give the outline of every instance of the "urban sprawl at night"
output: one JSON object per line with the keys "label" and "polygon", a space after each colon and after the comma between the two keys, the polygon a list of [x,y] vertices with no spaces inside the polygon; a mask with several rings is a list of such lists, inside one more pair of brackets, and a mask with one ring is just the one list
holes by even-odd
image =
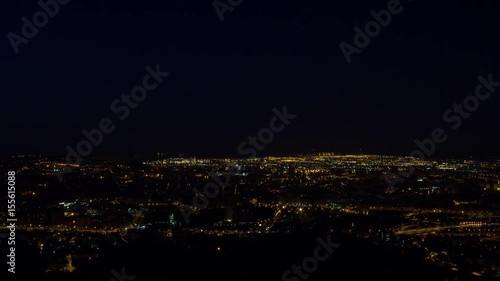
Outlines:
{"label": "urban sprawl at night", "polygon": [[[186,248],[231,255],[223,252],[238,238],[242,241],[265,239],[273,240],[298,234],[321,233],[334,235],[340,239],[356,239],[395,255],[413,255],[423,263],[481,278],[500,278],[499,256],[500,242],[500,212],[498,204],[500,196],[500,160],[479,161],[458,159],[422,160],[416,158],[375,155],[339,155],[332,153],[320,153],[282,157],[270,157],[243,159],[205,159],[186,157],[162,159],[160,152],[156,160],[144,162],[110,161],[88,159],[71,166],[71,170],[60,183],[56,175],[68,165],[62,160],[30,155],[20,155],[8,159],[8,166],[20,179],[17,185],[17,240],[24,240],[28,249],[36,249],[36,256],[43,261],[40,269],[49,274],[77,271],[99,261],[101,254],[116,251],[142,241],[162,243],[182,250]],[[413,170],[407,178],[392,184],[394,175]],[[1,212],[2,220],[7,222],[7,212]]]}

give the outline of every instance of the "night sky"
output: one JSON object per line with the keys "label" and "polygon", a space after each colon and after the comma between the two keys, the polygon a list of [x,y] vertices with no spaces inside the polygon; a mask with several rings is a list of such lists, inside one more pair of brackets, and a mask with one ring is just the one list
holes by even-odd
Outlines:
{"label": "night sky", "polygon": [[[366,153],[407,155],[415,148],[414,139],[429,138],[434,127],[442,127],[448,134],[448,140],[436,147],[435,157],[475,157],[500,156],[500,125],[498,111],[500,104],[500,87],[455,131],[442,118],[445,111],[474,93],[480,75],[486,77],[491,73],[495,81],[500,81],[500,37],[498,16],[500,5],[498,1],[446,1],[402,0],[403,12],[393,16],[390,23],[348,64],[338,45],[342,42],[353,44],[354,27],[364,28],[371,19],[370,10],[387,9],[387,1],[280,1],[245,0],[220,20],[211,0],[72,1],[60,7],[59,12],[26,44],[21,44],[16,55],[7,35],[10,31],[21,35],[22,17],[32,18],[41,8],[36,1],[3,1],[0,18],[3,40],[0,45],[2,90],[2,108],[0,112],[2,135],[1,156],[32,153],[53,156],[66,156],[65,145],[75,146],[83,138],[81,130],[97,128],[101,119],[107,117],[115,121],[116,130],[106,136],[90,157],[145,159],[161,151],[172,157],[181,154],[200,157],[239,156],[237,148],[240,143],[268,125],[273,116],[272,109],[287,106],[289,112],[298,115],[259,155],[276,155],[325,151],[344,153]],[[110,109],[111,102],[141,83],[147,65],[154,67],[158,62],[169,75],[123,122]]]}

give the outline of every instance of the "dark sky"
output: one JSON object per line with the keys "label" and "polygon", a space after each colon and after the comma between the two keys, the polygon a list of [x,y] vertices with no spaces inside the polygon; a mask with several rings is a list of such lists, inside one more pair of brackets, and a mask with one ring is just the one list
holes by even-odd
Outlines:
{"label": "dark sky", "polygon": [[[388,1],[283,1],[245,0],[231,12],[226,12],[221,23],[211,0],[69,1],[28,43],[19,45],[19,53],[15,54],[7,36],[10,31],[21,35],[22,17],[31,18],[40,8],[36,0],[2,2],[0,21],[4,40],[0,43],[2,91],[1,128],[3,133],[1,156],[29,153],[48,155],[66,155],[65,145],[75,146],[83,137],[81,130],[96,128],[103,117],[113,118],[116,129],[91,153],[92,157],[145,157],[157,152],[203,156],[238,156],[238,144],[268,125],[273,109],[287,106],[289,112],[299,116],[258,155],[321,151],[382,153],[408,155],[416,146],[412,141],[429,137],[433,128],[442,127],[448,134],[448,141],[437,146],[435,156],[487,156],[500,154],[499,90],[486,99],[455,132],[441,118],[445,111],[474,93],[478,76],[491,74],[500,82],[499,1],[445,1],[403,0],[403,12],[392,16],[391,22],[348,64],[339,47],[342,41],[352,44],[356,26],[363,28],[372,18],[370,10],[386,9]],[[121,122],[110,109],[111,102],[141,83],[146,66],[158,64],[171,75]]]}

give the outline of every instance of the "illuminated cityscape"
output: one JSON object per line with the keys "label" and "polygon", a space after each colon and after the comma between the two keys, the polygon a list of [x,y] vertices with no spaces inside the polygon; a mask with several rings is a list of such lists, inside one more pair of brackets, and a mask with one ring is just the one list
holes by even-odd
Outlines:
{"label": "illuminated cityscape", "polygon": [[[145,162],[86,160],[75,166],[62,183],[57,181],[56,173],[66,165],[62,160],[26,155],[12,157],[8,162],[9,169],[15,169],[19,178],[18,191],[23,200],[18,203],[17,239],[24,239],[29,247],[35,248],[46,262],[45,273],[70,272],[87,267],[104,253],[141,241],[167,241],[180,248],[188,247],[189,241],[199,239],[223,241],[235,238],[250,239],[312,233],[330,233],[367,242],[384,250],[403,255],[417,255],[423,263],[430,263],[449,270],[486,278],[499,278],[500,214],[498,203],[500,196],[500,160],[483,161],[450,159],[436,160],[418,160],[414,158],[376,155],[338,155],[331,152],[304,155],[240,159],[171,158]],[[192,206],[193,188],[202,186],[211,180],[209,175],[215,171],[227,183],[218,196],[212,196],[207,205],[191,215],[189,225],[184,219],[179,206]],[[407,169],[414,166],[415,172],[406,181],[392,186],[388,185],[387,173]],[[217,252],[224,247],[214,246]],[[5,222],[7,213],[1,213]]]}
{"label": "illuminated cityscape", "polygon": [[500,121],[500,39],[498,35],[499,0],[457,1],[368,0],[346,1],[172,0],[36,0],[1,2],[3,44],[0,49],[2,81],[0,168],[4,185],[0,192],[0,252],[2,267],[0,281],[391,281],[500,281]]}

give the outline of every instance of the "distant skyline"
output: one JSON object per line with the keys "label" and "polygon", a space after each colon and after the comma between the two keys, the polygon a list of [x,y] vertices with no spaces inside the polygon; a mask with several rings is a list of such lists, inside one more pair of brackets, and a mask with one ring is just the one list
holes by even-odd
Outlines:
{"label": "distant skyline", "polygon": [[[190,159],[188,158],[205,159],[231,159],[240,160],[251,159],[248,157],[244,157],[240,155],[236,155],[232,156],[228,155],[188,154],[170,154],[164,153],[160,155],[157,153],[148,154],[144,153],[128,157],[126,156],[107,155],[97,154],[84,158],[88,160],[117,161],[146,161],[144,162],[169,159],[181,158]],[[312,152],[282,153],[258,155],[256,158],[275,157],[296,157],[316,155],[322,153],[332,153],[336,156],[363,155],[397,157],[410,157],[409,155],[397,154],[364,153],[360,152],[343,153],[327,151],[314,151]],[[423,160],[464,160],[487,161],[500,161],[500,156],[489,155],[483,156],[472,156],[439,156],[424,158]],[[58,160],[56,159],[64,160],[65,156],[59,155],[23,154],[17,154],[4,157],[0,160],[9,160],[9,158],[22,156],[29,157],[36,157],[47,158],[53,160]]]}

